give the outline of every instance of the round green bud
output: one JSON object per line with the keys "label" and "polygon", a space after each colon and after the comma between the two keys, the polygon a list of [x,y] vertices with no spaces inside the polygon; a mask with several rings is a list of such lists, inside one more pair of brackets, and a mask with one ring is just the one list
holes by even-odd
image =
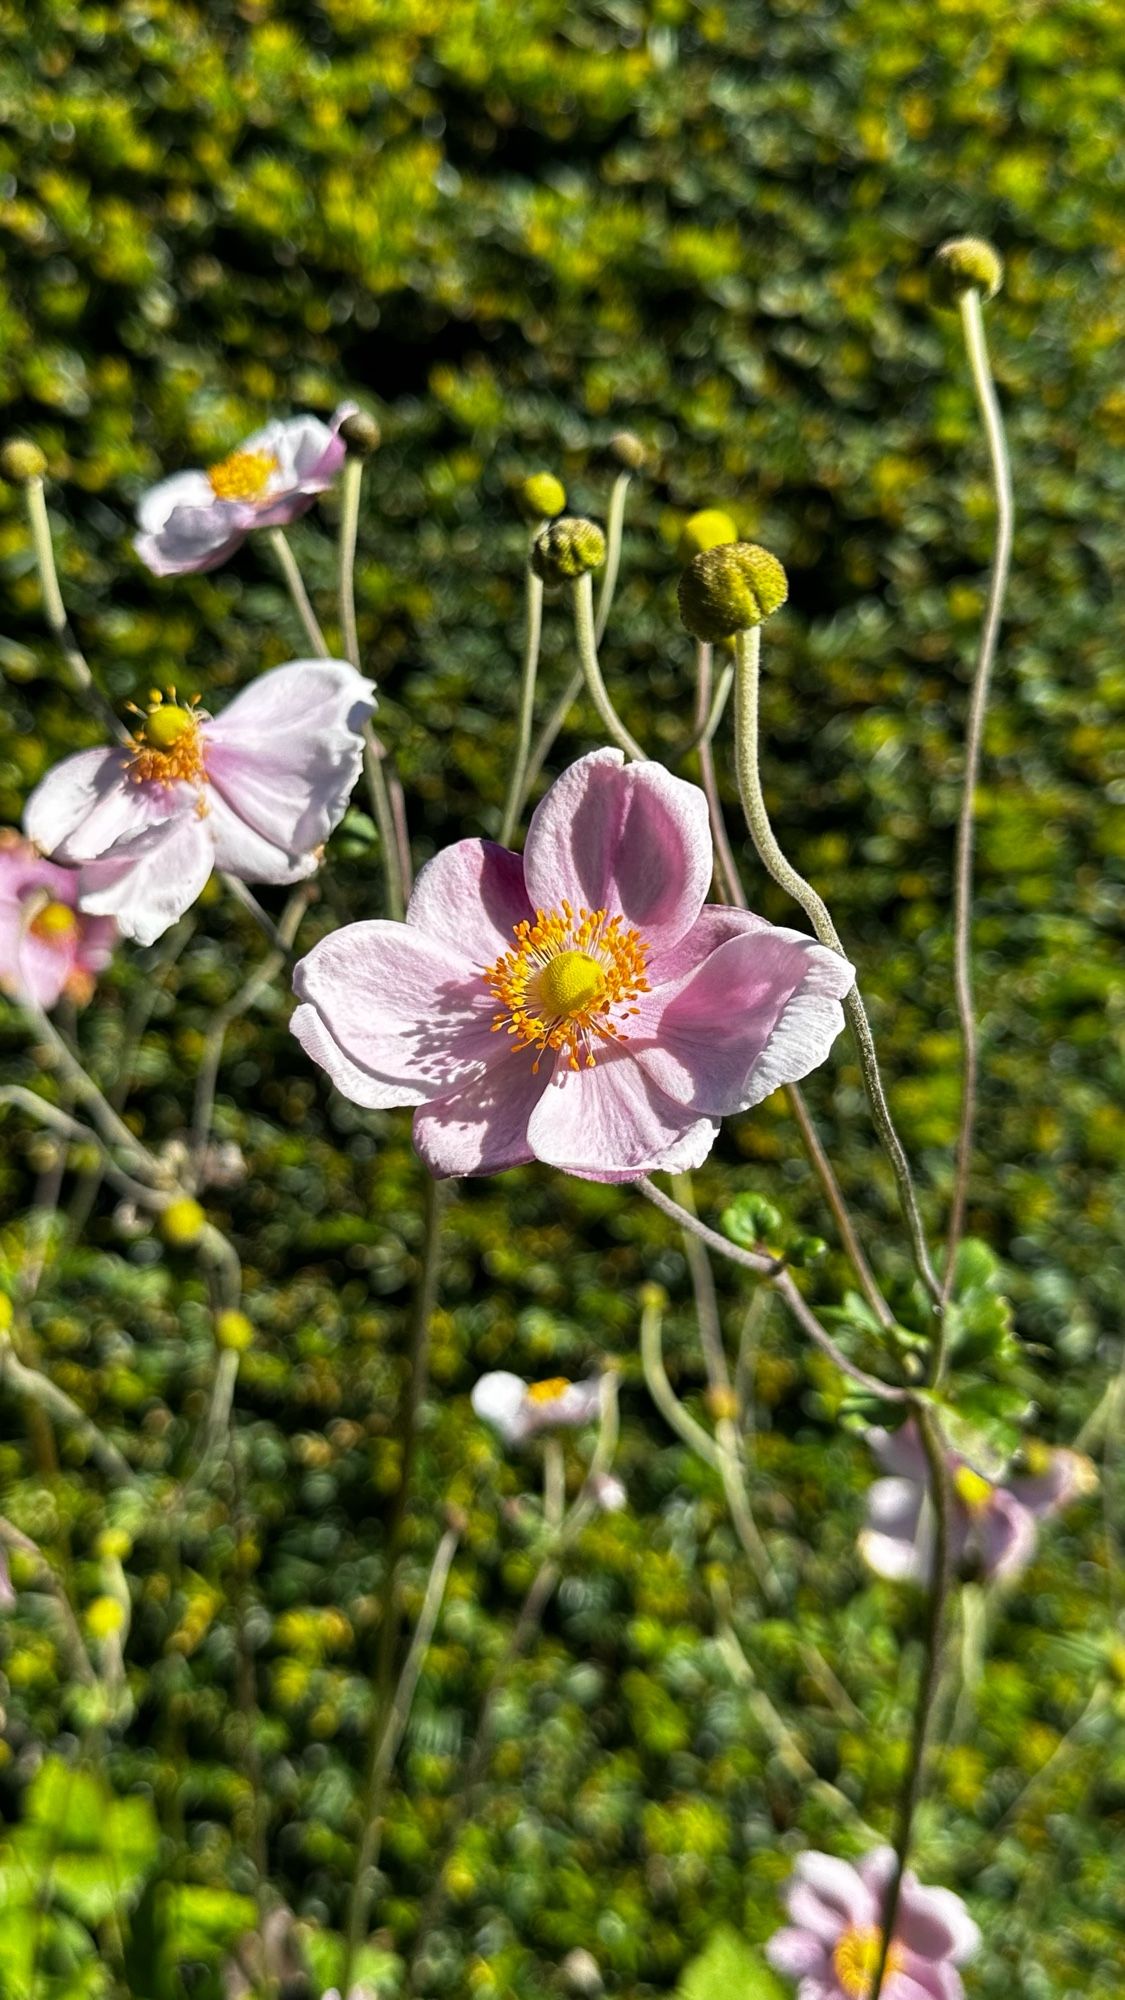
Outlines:
{"label": "round green bud", "polygon": [[22,485],[43,477],[47,469],[47,460],[40,447],[29,440],[21,438],[11,438],[0,447],[0,474],[11,484]]}
{"label": "round green bud", "polygon": [[948,240],[935,252],[930,269],[930,285],[932,301],[943,309],[955,309],[964,295],[971,290],[979,290],[984,301],[991,300],[1001,288],[1004,273],[1002,259],[988,242],[980,238],[966,237]]}
{"label": "round green bud", "polygon": [[736,542],[707,549],[696,555],[681,577],[678,592],[679,613],[688,632],[701,641],[712,643],[760,624],[785,603],[789,590],[783,565],[768,551],[753,543]]}
{"label": "round green bud", "polygon": [[601,567],[605,560],[606,546],[602,530],[592,521],[583,517],[563,516],[551,523],[536,540],[531,555],[531,567],[545,584],[561,586]]}
{"label": "round green bud", "polygon": [[709,508],[698,511],[689,517],[682,529],[678,552],[680,561],[686,565],[697,555],[716,547],[737,542],[738,538],[737,528],[729,515],[722,510]]}
{"label": "round green bud", "polygon": [[87,1629],[91,1637],[97,1641],[104,1641],[121,1632],[125,1623],[124,1607],[114,1597],[103,1595],[94,1599],[86,1609],[85,1620]]}
{"label": "round green bud", "polygon": [[560,480],[550,471],[542,471],[528,476],[522,481],[518,490],[518,496],[522,509],[530,519],[552,519],[562,514],[567,502],[566,489]]}
{"label": "round green bud", "polygon": [[205,1212],[198,1202],[188,1196],[172,1201],[162,1212],[160,1218],[160,1229],[165,1241],[170,1245],[179,1248],[189,1248],[197,1243],[206,1225]]}
{"label": "round green bud", "polygon": [[623,468],[633,472],[639,472],[644,466],[648,457],[647,449],[642,440],[630,431],[622,431],[615,434],[610,440],[609,450]]}
{"label": "round green bud", "polygon": [[217,1345],[221,1348],[239,1353],[245,1352],[253,1343],[254,1331],[252,1323],[244,1313],[235,1309],[226,1309],[217,1313],[214,1324],[214,1334]]}
{"label": "round green bud", "polygon": [[368,412],[358,410],[352,412],[341,421],[339,428],[339,434],[345,444],[350,455],[362,458],[369,456],[377,450],[381,441],[381,431],[378,423]]}

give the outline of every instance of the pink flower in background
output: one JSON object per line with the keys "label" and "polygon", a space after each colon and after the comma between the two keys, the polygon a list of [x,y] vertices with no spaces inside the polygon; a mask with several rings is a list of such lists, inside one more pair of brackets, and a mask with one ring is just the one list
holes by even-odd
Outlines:
{"label": "pink flower in background", "polygon": [[195,901],[215,867],[248,882],[287,884],[309,876],[317,867],[321,846],[342,816],[362,762],[362,726],[375,707],[373,685],[341,660],[294,661],[264,674],[239,694],[218,718],[156,695],[130,747],[83,751],[58,764],[35,789],[25,810],[25,831],[42,851],[78,870],[78,901],[83,912],[114,917],[123,934],[149,945]]}
{"label": "pink flower in background", "polygon": [[83,1004],[90,997],[97,974],[109,963],[117,929],[110,918],[86,916],[77,910],[78,873],[46,860],[14,831],[0,828],[0,987],[19,999],[28,999],[43,1010],[50,1010],[64,993]]}
{"label": "pink flower in background", "polygon": [[484,840],[462,840],[436,856],[420,873],[404,924],[377,920],[349,925],[320,942],[296,968],[294,1033],[347,1097],[370,1108],[415,1105],[414,1144],[435,1176],[490,1173],[535,1159],[582,1177],[612,1182],[701,1164],[725,1116],[745,1110],[822,1063],[844,1021],[840,1001],[854,982],[850,964],[805,936],[739,910],[705,904],[713,852],[704,794],[652,762],[625,765],[620,751],[604,749],[582,758],[559,777],[533,814],[522,858]]}
{"label": "pink flower in background", "polygon": [[149,569],[159,576],[207,571],[227,561],[254,528],[286,525],[308,510],[318,495],[332,485],[345,459],[345,446],[338,427],[356,406],[346,403],[338,408],[329,425],[311,415],[273,421],[250,436],[231,455],[203,470],[188,470],[168,477],[146,492],[137,510],[141,531],[134,543],[138,553]]}
{"label": "pink flower in background", "polygon": [[[1039,1520],[1053,1514],[1096,1483],[1093,1465],[1082,1454],[1028,1441],[1023,1454],[1027,1475],[990,1481],[960,1454],[948,1454],[952,1500],[951,1539],[954,1565],[971,1568],[985,1580],[1015,1578],[1027,1565],[1035,1551]],[[887,1476],[874,1482],[868,1493],[866,1525],[859,1537],[860,1551],[871,1568],[884,1578],[927,1584],[933,1567],[934,1519],[928,1462],[913,1420],[895,1432],[868,1430],[867,1440]]]}
{"label": "pink flower in background", "polygon": [[[766,1956],[773,1968],[797,1981],[797,2000],[869,2000],[882,1944],[881,1919],[894,1862],[892,1849],[882,1846],[855,1865],[818,1852],[800,1854],[785,1897],[792,1926],[776,1932],[767,1945]],[[910,1871],[904,1873],[880,2000],[963,2000],[964,1989],[957,1967],[977,1951],[981,1935],[961,1899],[948,1889],[922,1887]]]}
{"label": "pink flower in background", "polygon": [[560,1426],[580,1426],[598,1417],[602,1385],[597,1377],[574,1384],[561,1377],[529,1384],[509,1371],[494,1371],[480,1378],[472,1391],[471,1402],[475,1414],[495,1428],[507,1445],[521,1445],[543,1431]]}

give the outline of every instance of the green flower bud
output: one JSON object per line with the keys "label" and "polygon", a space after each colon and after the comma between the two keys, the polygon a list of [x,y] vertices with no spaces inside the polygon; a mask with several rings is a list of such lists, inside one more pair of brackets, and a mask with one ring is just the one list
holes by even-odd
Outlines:
{"label": "green flower bud", "polygon": [[345,444],[350,455],[362,458],[369,456],[377,450],[381,441],[381,431],[378,423],[369,413],[361,410],[350,413],[340,424],[339,433]]}
{"label": "green flower bud", "polygon": [[14,485],[23,485],[42,477],[47,469],[47,460],[41,448],[28,439],[13,438],[6,441],[0,449],[0,472],[5,480]]}
{"label": "green flower bud", "polygon": [[648,453],[643,441],[632,432],[622,431],[617,433],[611,438],[609,448],[611,453],[625,469],[635,472],[640,471],[647,461]]}
{"label": "green flower bud", "polygon": [[517,491],[521,507],[530,519],[551,519],[562,514],[567,502],[566,490],[561,481],[550,471],[542,471],[525,477]]}
{"label": "green flower bud", "polygon": [[776,557],[755,543],[733,542],[698,553],[681,577],[678,593],[680,616],[688,632],[701,641],[714,642],[762,623],[787,600],[788,586],[784,569]]}
{"label": "green flower bud", "polygon": [[728,514],[718,509],[710,508],[697,511],[686,521],[682,530],[678,550],[679,560],[686,565],[697,555],[719,546],[737,542],[738,534],[735,524]]}
{"label": "green flower bud", "polygon": [[165,1241],[171,1246],[179,1248],[189,1248],[197,1243],[206,1225],[206,1216],[200,1204],[189,1196],[172,1201],[162,1212],[160,1218],[160,1229]]}
{"label": "green flower bud", "polygon": [[1002,259],[988,242],[980,238],[966,237],[948,240],[935,252],[930,268],[930,290],[934,304],[945,309],[956,309],[962,297],[970,290],[979,290],[985,302],[993,298],[1001,288],[1004,273]]}
{"label": "green flower bud", "polygon": [[545,584],[559,586],[599,568],[605,562],[606,546],[602,530],[592,521],[583,517],[563,516],[551,522],[535,542],[531,555],[532,568]]}

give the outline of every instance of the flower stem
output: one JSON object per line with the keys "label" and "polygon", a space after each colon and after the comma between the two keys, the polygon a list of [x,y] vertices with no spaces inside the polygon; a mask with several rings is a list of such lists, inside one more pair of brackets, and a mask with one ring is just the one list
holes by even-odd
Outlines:
{"label": "flower stem", "polygon": [[275,946],[225,1006],[215,1012],[209,1024],[195,1089],[191,1146],[193,1183],[198,1185],[202,1156],[210,1135],[215,1093],[225,1038],[232,1024],[252,1006],[286,964],[303,916],[315,891],[312,883],[304,882],[289,897],[277,927]]}
{"label": "flower stem", "polygon": [[355,561],[360,499],[364,465],[363,457],[350,453],[345,461],[341,485],[341,507],[339,533],[339,616],[345,658],[358,670],[360,665],[358,633],[354,586]]}
{"label": "flower stem", "polygon": [[364,726],[364,771],[372,807],[379,831],[382,853],[387,915],[400,922],[405,915],[405,895],[399,855],[399,839],[385,772],[383,768],[385,753],[369,721]]}
{"label": "flower stem", "polygon": [[134,1475],[130,1466],[118,1449],[104,1436],[97,1426],[66,1393],[45,1375],[21,1361],[17,1356],[9,1338],[5,1336],[0,1341],[0,1389],[9,1388],[14,1394],[43,1411],[79,1437],[110,1480],[121,1485],[132,1483]]}
{"label": "flower stem", "polygon": [[[954,983],[964,1059],[961,1107],[942,1296],[948,1298],[953,1282],[956,1251],[963,1230],[973,1147],[978,1067],[978,1052],[973,993],[971,945],[975,798],[990,685],[1011,560],[1014,510],[1011,472],[1004,429],[988,356],[980,292],[973,287],[961,296],[961,318],[974,388],[986,435],[996,507],[996,536],[984,624],[981,633],[966,730],[965,761],[954,870]],[[935,1349],[934,1380],[939,1382],[945,1363],[944,1344],[940,1338]]]}
{"label": "flower stem", "polygon": [[500,845],[509,847],[518,823],[525,792],[533,721],[542,624],[543,584],[528,563],[526,570],[526,634],[519,695],[516,746],[499,836]]}
{"label": "flower stem", "polygon": [[325,658],[330,657],[329,650],[306,589],[298,565],[283,529],[273,526],[267,533],[282,572],[294,606],[314,654]]}
{"label": "flower stem", "polygon": [[595,623],[595,640],[600,644],[606,630],[615,595],[620,570],[626,502],[631,476],[628,471],[622,471],[615,479],[611,490],[606,519],[606,557],[601,579]]}
{"label": "flower stem", "polygon": [[598,659],[593,607],[591,576],[586,572],[572,584],[572,596],[579,655],[588,692],[600,719],[609,734],[631,760],[645,761],[646,753],[622,722],[611,701],[602,676]]}
{"label": "flower stem", "polygon": [[41,585],[45,621],[61,650],[75,691],[84,699],[119,742],[128,743],[130,734],[97,687],[88,663],[78,643],[67,615],[58,580],[43,479],[33,477],[26,485],[26,497],[34,552]]}
{"label": "flower stem", "polygon": [[[762,792],[759,765],[760,627],[736,635],[735,751],[740,793],[750,833],[758,855],[770,875],[804,910],[820,943],[844,956],[842,944],[823,899],[786,859],[772,830]],[[856,1045],[872,1117],[892,1167],[916,1265],[925,1286],[936,1306],[942,1303],[942,1290],[932,1265],[909,1163],[893,1122],[882,1084],[871,1027],[857,986],[853,986],[843,1003]]]}

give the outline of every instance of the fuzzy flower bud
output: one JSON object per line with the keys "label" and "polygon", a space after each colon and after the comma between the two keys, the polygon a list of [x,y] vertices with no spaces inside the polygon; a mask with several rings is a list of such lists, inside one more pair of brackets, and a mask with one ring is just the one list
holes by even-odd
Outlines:
{"label": "fuzzy flower bud", "polygon": [[605,560],[606,546],[602,529],[585,517],[563,516],[552,521],[535,542],[531,556],[532,568],[545,584],[561,586],[601,567]]}
{"label": "fuzzy flower bud", "polygon": [[567,502],[566,488],[556,476],[548,471],[541,471],[527,476],[520,484],[518,494],[520,506],[529,519],[551,519],[562,514]]}
{"label": "fuzzy flower bud", "polygon": [[719,509],[709,508],[698,511],[688,518],[682,529],[678,552],[680,561],[686,565],[697,555],[719,546],[737,542],[738,534],[735,524],[728,514]]}
{"label": "fuzzy flower bud", "polygon": [[47,468],[47,460],[41,449],[29,439],[11,438],[0,447],[0,472],[5,480],[14,485],[24,485],[43,476]]}
{"label": "fuzzy flower bud", "polygon": [[362,458],[369,456],[377,450],[381,441],[381,431],[378,423],[367,411],[355,410],[343,418],[339,426],[339,435],[343,440],[350,455]]}
{"label": "fuzzy flower bud", "polygon": [[160,1219],[160,1229],[165,1241],[175,1248],[189,1248],[198,1242],[206,1223],[205,1213],[200,1204],[189,1196],[173,1201],[163,1210]]}
{"label": "fuzzy flower bud", "polygon": [[610,439],[609,450],[625,470],[639,472],[645,465],[648,455],[647,449],[641,439],[631,432],[621,430]]}
{"label": "fuzzy flower bud", "polygon": [[759,545],[736,541],[698,553],[681,577],[678,593],[680,616],[688,632],[701,641],[714,642],[761,624],[785,602],[789,591],[785,571],[777,558]]}
{"label": "fuzzy flower bud", "polygon": [[985,303],[994,297],[1002,285],[1004,272],[1002,260],[991,244],[980,238],[966,237],[948,240],[936,251],[930,267],[930,286],[933,302],[941,308],[956,309],[962,297],[970,290],[979,290]]}

